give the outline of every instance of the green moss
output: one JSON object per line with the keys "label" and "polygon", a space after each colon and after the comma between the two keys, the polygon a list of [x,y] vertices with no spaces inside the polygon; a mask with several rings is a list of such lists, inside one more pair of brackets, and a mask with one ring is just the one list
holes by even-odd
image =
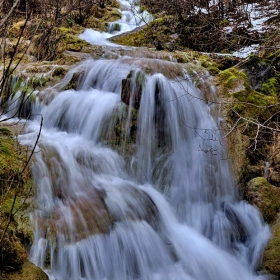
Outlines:
{"label": "green moss", "polygon": [[280,271],[280,223],[278,220],[276,224],[272,226],[272,237],[264,253],[262,269],[263,269],[269,273],[276,275],[279,275]]}
{"label": "green moss", "polygon": [[153,47],[157,46],[158,43],[163,44],[170,41],[171,30],[170,30],[168,21],[169,19],[168,17],[165,17],[154,20],[147,25],[136,32],[130,32],[117,37],[112,39],[112,41],[117,43],[119,44],[133,46],[144,46]]}
{"label": "green moss", "polygon": [[121,29],[120,25],[118,24],[114,24],[114,31],[120,31]]}
{"label": "green moss", "polygon": [[[6,199],[2,205],[0,207],[1,211],[1,215],[5,215],[9,213],[11,208],[12,208],[14,202],[14,198],[13,197],[9,197],[11,198]],[[15,209],[19,208],[20,204],[20,201],[18,200],[15,201],[14,209]]]}
{"label": "green moss", "polygon": [[[9,227],[5,234],[3,241],[0,245],[1,257],[1,265],[7,269],[12,266],[15,270],[20,269],[27,258],[27,255],[23,244],[30,244],[32,233],[30,228],[28,215],[25,211],[29,208],[29,203],[26,203],[25,199],[30,193],[30,189],[33,185],[30,176],[30,170],[26,169],[22,174],[22,169],[26,162],[26,157],[25,148],[19,145],[13,135],[12,132],[5,127],[1,127],[0,130],[0,207],[0,236],[7,224],[9,216],[11,218]],[[17,209],[21,209],[16,215],[14,214]],[[14,126],[12,130],[16,131],[17,130]],[[17,279],[15,278],[7,278],[10,279]],[[15,195],[17,195],[14,201]]]}
{"label": "green moss", "polygon": [[188,65],[189,66],[184,67],[184,69],[186,69],[188,74],[191,75],[193,75],[195,72],[193,68],[194,67],[192,67]]}
{"label": "green moss", "polygon": [[[261,92],[255,91],[249,84],[245,73],[239,70],[234,67],[225,70],[220,72],[218,77],[220,86],[222,86],[224,95],[229,95],[229,94],[235,98],[232,105],[228,105],[229,111],[229,115],[234,121],[237,117],[234,111],[230,112],[230,108],[233,108],[237,112],[241,114],[245,118],[261,122],[264,121],[277,111],[279,108],[279,106],[271,106],[278,103],[278,98],[274,95],[266,95]],[[244,132],[250,134],[249,129]]]}
{"label": "green moss", "polygon": [[246,89],[239,92],[234,93],[233,95],[238,101],[243,102],[254,104],[260,106],[267,106],[271,103],[269,99],[267,99],[265,95],[256,91],[244,88]]}
{"label": "green moss", "polygon": [[280,91],[280,85],[277,79],[278,78],[273,77],[264,82],[261,87],[261,92],[267,95],[270,95],[275,96],[279,95]]}
{"label": "green moss", "polygon": [[66,74],[67,70],[63,67],[56,67],[53,72],[53,76],[64,76]]}
{"label": "green moss", "polygon": [[4,127],[0,127],[0,135],[5,136],[11,136],[11,132],[8,128]]}
{"label": "green moss", "polygon": [[176,62],[179,63],[188,63],[190,61],[189,58],[188,58],[186,53],[182,52],[177,52],[171,56],[175,59],[176,59]]}
{"label": "green moss", "polygon": [[104,22],[113,22],[118,20],[121,19],[122,16],[120,12],[116,9],[114,10],[113,10],[109,12],[103,17],[102,18],[101,20]]}
{"label": "green moss", "polygon": [[241,113],[244,111],[245,107],[245,105],[238,103],[237,104],[233,104],[233,108],[236,112]]}
{"label": "green moss", "polygon": [[[115,112],[113,116],[114,121],[114,125],[110,128],[104,127],[102,135],[103,141],[108,145],[118,150],[123,153],[123,149],[130,149],[129,144],[135,145],[136,140],[137,120],[138,116],[138,112],[135,108],[131,108],[130,117],[130,122],[128,127],[127,124],[127,119],[129,112],[129,107],[123,103]],[[129,131],[129,135],[127,135],[127,127]]]}
{"label": "green moss", "polygon": [[9,148],[4,145],[1,143],[0,144],[0,149],[1,153],[4,153],[8,155],[10,154]]}
{"label": "green moss", "polygon": [[47,275],[38,267],[33,264],[29,261],[27,260],[24,264],[20,271],[16,272],[5,273],[4,275],[6,280],[47,280],[49,279]]}
{"label": "green moss", "polygon": [[46,75],[38,75],[36,76],[35,76],[31,79],[29,84],[33,85],[32,86],[32,90],[41,87],[45,86],[45,84],[49,81],[50,77]]}
{"label": "green moss", "polygon": [[74,73],[71,79],[67,85],[63,88],[63,90],[76,89],[78,87],[78,83],[81,77],[84,73],[85,72],[78,72]]}
{"label": "green moss", "polygon": [[253,179],[248,183],[248,194],[249,200],[259,208],[262,214],[265,221],[270,223],[276,220],[277,214],[280,209],[280,189],[268,183],[268,181],[263,177],[257,177]]}
{"label": "green moss", "polygon": [[143,87],[145,86],[147,80],[146,77],[145,73],[141,71],[138,71],[136,74],[135,81]]}
{"label": "green moss", "polygon": [[205,56],[201,56],[200,58],[201,64],[201,66],[207,68],[212,66],[213,64],[213,62],[209,61],[209,57],[204,58],[206,57]]}
{"label": "green moss", "polygon": [[219,79],[221,84],[226,88],[231,89],[235,86],[236,82],[240,80],[244,82],[245,80],[246,82],[246,74],[243,72],[239,70],[234,67],[230,68],[220,72],[219,75]]}
{"label": "green moss", "polygon": [[72,32],[65,28],[65,30],[63,30],[63,34],[62,34],[61,38],[58,43],[57,52],[58,55],[62,53],[66,50],[78,52],[82,51],[83,48],[89,45],[88,44],[88,43],[78,38],[78,35],[72,33]]}
{"label": "green moss", "polygon": [[221,27],[225,27],[225,26],[229,25],[229,20],[228,19],[224,19],[220,21],[219,24]]}
{"label": "green moss", "polygon": [[219,73],[220,71],[217,67],[213,66],[211,66],[207,68],[209,72],[211,75],[215,75]]}

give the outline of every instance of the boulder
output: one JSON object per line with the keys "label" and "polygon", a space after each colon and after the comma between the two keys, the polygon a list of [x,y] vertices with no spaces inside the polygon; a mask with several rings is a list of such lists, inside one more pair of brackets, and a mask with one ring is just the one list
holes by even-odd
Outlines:
{"label": "boulder", "polygon": [[24,264],[21,270],[20,270],[16,272],[6,273],[6,272],[1,275],[6,278],[4,279],[6,280],[48,280],[49,278],[41,269],[29,261],[27,260]]}
{"label": "boulder", "polygon": [[257,177],[249,181],[248,185],[247,198],[249,202],[258,207],[262,214],[265,221],[271,223],[275,221],[278,213],[280,209],[280,189],[268,183],[268,181],[263,177]]}
{"label": "boulder", "polygon": [[[24,263],[27,259],[27,255],[25,250],[23,246],[17,238],[11,234],[5,233],[4,234],[3,238],[0,243],[1,259],[0,258],[1,264],[1,270],[10,271],[21,269]],[[0,238],[2,238],[3,232],[3,230],[0,230]]]}
{"label": "boulder", "polygon": [[141,84],[137,82],[133,84],[132,85],[132,80],[131,78],[127,78],[122,80],[121,100],[127,105],[129,106],[131,97],[132,97],[131,104],[135,109],[139,109],[140,105],[141,96],[142,90],[142,86]]}
{"label": "boulder", "polygon": [[277,280],[278,278],[279,280],[280,272],[280,219],[279,214],[277,220],[271,229],[272,231],[272,236],[270,241],[264,253],[263,260],[262,269],[263,269],[267,272],[278,276]]}

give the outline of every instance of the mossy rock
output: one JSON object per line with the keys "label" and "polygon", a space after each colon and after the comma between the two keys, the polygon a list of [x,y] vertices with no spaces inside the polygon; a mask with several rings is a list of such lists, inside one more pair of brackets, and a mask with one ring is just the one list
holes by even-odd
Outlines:
{"label": "mossy rock", "polygon": [[115,9],[111,11],[110,11],[103,17],[102,17],[101,21],[106,22],[113,22],[118,20],[121,19],[122,16],[120,12],[118,11],[120,10]]}
{"label": "mossy rock", "polygon": [[87,28],[91,28],[101,31],[106,31],[106,29],[105,25],[101,20],[96,18],[97,17],[91,16],[87,19],[85,26]]}
{"label": "mossy rock", "polygon": [[262,269],[269,273],[276,275],[280,275],[280,222],[279,217],[276,222],[272,227],[271,229],[272,233],[272,236],[264,253],[263,260]]}
{"label": "mossy rock", "polygon": [[[30,170],[28,167],[23,173],[22,171],[26,162],[26,153],[25,148],[18,144],[13,134],[13,133],[20,130],[20,128],[9,129],[3,125],[0,129],[0,183],[0,193],[1,197],[0,210],[0,238],[5,231],[3,240],[0,244],[1,258],[1,271],[16,271],[20,269],[27,259],[27,255],[25,246],[30,246],[32,241],[33,235],[29,222],[28,209],[31,202],[28,197],[35,193],[32,191],[33,185],[31,178]],[[8,278],[12,280],[16,278]]]}
{"label": "mossy rock", "polygon": [[241,81],[242,86],[242,90],[244,88],[243,86],[246,80],[246,74],[234,67],[232,67],[228,69],[221,72],[220,71],[219,78],[219,83],[223,86],[225,90],[234,90],[236,91],[235,87],[239,86],[239,85]]}
{"label": "mossy rock", "polygon": [[27,260],[24,264],[21,270],[17,272],[13,273],[3,273],[3,275],[4,279],[9,280],[47,280],[49,279],[47,275],[38,267],[33,264],[29,261]]}
{"label": "mossy rock", "polygon": [[163,50],[172,40],[171,36],[172,32],[169,26],[169,17],[164,17],[155,20],[143,27],[136,28],[136,29],[130,32],[111,38],[112,41],[118,44],[125,45],[133,46],[140,47],[138,46],[152,47],[158,50]]}
{"label": "mossy rock", "polygon": [[279,80],[275,77],[273,77],[264,82],[261,87],[260,91],[264,94],[274,96],[279,96],[280,94],[280,87]]}
{"label": "mossy rock", "polygon": [[39,60],[46,60],[50,61],[55,60],[61,58],[64,51],[70,51],[79,52],[83,51],[83,48],[89,46],[87,42],[77,37],[80,32],[71,28],[62,27],[56,28],[58,27],[49,27],[47,26],[44,32],[35,36],[31,47],[30,48],[30,54],[37,58]]}
{"label": "mossy rock", "polygon": [[[276,95],[266,94],[257,91],[252,88],[248,82],[246,74],[241,70],[233,67],[226,70],[220,72],[218,76],[218,85],[223,88],[221,91],[223,95],[227,97],[231,97],[231,105],[228,101],[228,107],[229,117],[235,120],[240,117],[236,114],[240,114],[244,119],[253,120],[259,122],[265,121],[272,115],[279,110],[278,99]],[[248,129],[246,132],[250,137],[250,132]]]}
{"label": "mossy rock", "polygon": [[62,53],[66,50],[77,52],[78,52],[82,51],[84,47],[88,46],[88,43],[83,40],[79,38],[77,33],[73,33],[71,29],[63,28],[59,28],[59,31],[62,32],[61,37],[61,39],[58,44],[58,48],[57,50],[58,54]]}
{"label": "mossy rock", "polygon": [[24,263],[27,259],[27,254],[25,250],[25,249],[16,236],[9,232],[9,235],[7,232],[4,234],[4,231],[0,229],[0,237],[1,239],[3,234],[5,235],[4,236],[0,244],[0,249],[1,253],[0,260],[0,266],[2,271],[9,271],[16,270],[14,271],[21,269]]}
{"label": "mossy rock", "polygon": [[244,61],[240,64],[240,66],[244,72],[245,74],[246,72],[248,82],[253,89],[259,91],[261,91],[262,84],[266,83],[271,78],[275,77],[277,74],[275,70],[270,63],[260,59],[259,57],[255,55],[251,55]]}
{"label": "mossy rock", "polygon": [[260,210],[262,214],[265,221],[270,223],[276,220],[278,213],[280,209],[280,189],[268,183],[268,181],[263,177],[257,177],[248,182],[248,190],[247,194],[248,198],[248,201],[257,206]]}

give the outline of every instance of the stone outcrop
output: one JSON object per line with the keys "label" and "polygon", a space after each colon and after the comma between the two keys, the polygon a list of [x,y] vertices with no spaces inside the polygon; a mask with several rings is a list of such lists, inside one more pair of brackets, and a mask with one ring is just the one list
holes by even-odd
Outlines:
{"label": "stone outcrop", "polygon": [[122,80],[122,84],[121,99],[125,104],[129,106],[130,105],[134,107],[135,109],[139,109],[140,105],[142,89],[142,85],[139,83],[138,82],[134,83],[133,82],[131,78],[127,78]]}
{"label": "stone outcrop", "polygon": [[280,189],[268,183],[268,181],[263,177],[257,177],[249,181],[248,185],[247,196],[248,201],[258,207],[262,214],[265,221],[269,223],[275,222],[277,215],[280,210]]}

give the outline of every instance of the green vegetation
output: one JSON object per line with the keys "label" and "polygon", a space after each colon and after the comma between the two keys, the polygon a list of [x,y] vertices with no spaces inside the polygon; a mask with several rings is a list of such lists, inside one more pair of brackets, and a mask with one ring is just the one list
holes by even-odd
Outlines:
{"label": "green vegetation", "polygon": [[47,280],[49,279],[47,275],[39,268],[27,260],[19,271],[10,273],[10,274],[3,273],[3,278],[4,276],[6,280]]}
{"label": "green vegetation", "polygon": [[121,19],[121,13],[116,9],[111,10],[113,11],[108,11],[106,15],[102,17],[101,21],[105,22],[103,23],[107,22],[111,22],[116,21],[120,19]]}
{"label": "green vegetation", "polygon": [[156,48],[158,50],[163,50],[165,43],[169,42],[170,40],[171,31],[169,27],[168,28],[170,17],[163,17],[155,20],[151,22],[139,30],[130,32],[116,37],[112,39],[112,41],[119,44],[139,47],[140,46],[147,46]]}
{"label": "green vegetation", "polygon": [[263,263],[262,268],[268,272],[269,273],[276,275],[278,275],[280,270],[280,223],[278,222],[272,226],[272,237],[264,253],[263,259]]}
{"label": "green vegetation", "polygon": [[[31,203],[26,201],[32,187],[32,183],[30,179],[30,172],[27,168],[23,173],[22,171],[26,163],[26,155],[23,147],[18,144],[11,131],[6,127],[1,127],[0,130],[0,192],[0,233],[1,261],[0,272],[20,269],[27,260],[27,254],[25,249],[22,244],[30,244],[32,240],[32,231],[29,225],[27,212],[25,212]],[[21,210],[19,213],[15,214],[20,208]]]}
{"label": "green vegetation", "polygon": [[[254,90],[249,83],[246,74],[241,70],[233,67],[220,72],[218,78],[218,83],[222,86],[224,95],[228,95],[234,98],[231,105],[227,105],[234,110],[229,115],[234,119],[240,118],[235,112],[242,115],[243,118],[253,120],[260,122],[266,121],[269,117],[279,109],[279,106],[272,106],[278,103],[278,99],[276,94],[274,88],[268,90],[268,85],[274,84],[275,78],[270,79],[262,85],[261,92]],[[266,93],[261,93],[265,90],[262,89],[267,89]]]}
{"label": "green vegetation", "polygon": [[263,83],[260,90],[261,90],[261,92],[267,95],[275,96],[279,96],[280,94],[280,87],[279,80],[275,77],[268,79],[267,81]]}
{"label": "green vegetation", "polygon": [[265,221],[271,223],[275,221],[278,213],[280,209],[280,189],[268,183],[268,181],[263,177],[257,177],[253,179],[248,183],[248,200],[259,208]]}

